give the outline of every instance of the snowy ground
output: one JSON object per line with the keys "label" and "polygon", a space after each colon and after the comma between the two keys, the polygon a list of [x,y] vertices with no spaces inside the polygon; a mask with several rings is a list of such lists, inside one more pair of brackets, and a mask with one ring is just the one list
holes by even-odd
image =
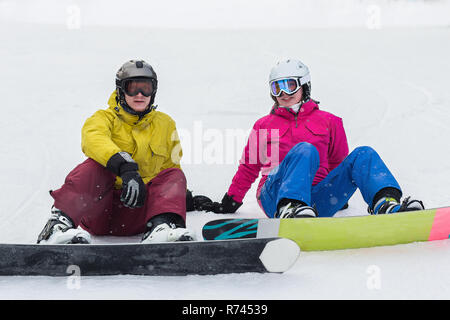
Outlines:
{"label": "snowy ground", "polygon": [[[313,97],[321,101],[321,108],[343,117],[351,149],[363,145],[372,146],[378,151],[402,185],[404,193],[423,200],[427,208],[450,205],[449,177],[450,95],[447,78],[450,73],[450,22],[446,26],[387,27],[371,30],[365,27],[327,28],[159,29],[154,27],[88,26],[72,29],[63,24],[29,24],[10,21],[0,14],[0,71],[0,91],[2,116],[0,120],[0,242],[33,243],[47,219],[52,202],[47,190],[59,188],[69,170],[84,159],[80,146],[80,129],[85,119],[99,108],[103,108],[114,87],[115,70],[127,59],[140,57],[151,63],[157,71],[160,83],[157,100],[160,110],[169,114],[177,121],[185,153],[183,165],[190,189],[196,194],[205,194],[217,200],[223,196],[236,169],[246,134],[256,120],[267,113],[271,106],[267,84],[268,73],[275,62],[284,57],[301,58],[311,68]],[[450,241],[433,242],[366,249],[303,253],[294,267],[284,274],[256,274],[176,277],[83,277],[80,289],[70,289],[66,278],[28,277],[0,277],[0,299],[110,299],[381,299],[450,298]],[[247,195],[237,217],[263,217],[252,189]],[[188,213],[188,224],[199,233],[204,222],[222,216],[198,212]],[[350,208],[339,215],[365,214],[366,206],[358,192],[350,202]],[[10,8],[7,2],[0,1],[0,9]]]}

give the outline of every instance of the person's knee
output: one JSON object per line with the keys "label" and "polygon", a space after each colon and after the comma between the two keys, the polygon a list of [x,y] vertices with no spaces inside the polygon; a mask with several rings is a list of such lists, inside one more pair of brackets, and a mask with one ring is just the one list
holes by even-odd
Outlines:
{"label": "person's knee", "polygon": [[313,144],[306,142],[301,142],[297,144],[291,149],[291,151],[292,155],[296,155],[304,157],[311,157],[318,158],[319,154],[317,149]]}
{"label": "person's knee", "polygon": [[170,174],[171,178],[172,181],[184,186],[187,187],[187,181],[186,177],[184,173],[181,169],[177,168],[169,168],[171,169],[166,169],[168,170],[168,174]]}
{"label": "person's knee", "polygon": [[318,152],[316,147],[312,144],[307,142],[300,142],[293,147],[293,150],[304,153],[314,153]]}
{"label": "person's knee", "polygon": [[370,155],[374,154],[378,154],[377,153],[372,147],[368,146],[362,146],[355,148],[354,151],[352,151],[359,155],[364,154]]}
{"label": "person's knee", "polygon": [[361,146],[356,148],[349,154],[348,159],[350,159],[352,162],[357,160],[358,159],[366,159],[371,158],[375,156],[378,156],[378,154],[372,147],[366,146]]}
{"label": "person's knee", "polygon": [[154,178],[150,181],[148,191],[150,194],[157,188],[163,188],[168,193],[170,189],[170,194],[177,194],[181,195],[186,196],[187,185],[187,181],[186,177],[184,173],[181,169],[177,168],[170,168],[162,171]]}

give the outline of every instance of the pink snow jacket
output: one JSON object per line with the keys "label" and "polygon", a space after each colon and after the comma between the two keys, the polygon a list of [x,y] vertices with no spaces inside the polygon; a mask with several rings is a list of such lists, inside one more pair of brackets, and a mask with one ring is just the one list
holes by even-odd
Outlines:
{"label": "pink snow jacket", "polygon": [[228,190],[228,194],[236,201],[241,202],[254,181],[258,178],[260,171],[262,176],[257,189],[257,199],[269,172],[274,168],[278,166],[292,147],[301,142],[307,142],[312,144],[318,149],[320,160],[320,166],[313,180],[313,185],[319,183],[328,173],[339,165],[349,153],[346,135],[343,126],[342,119],[330,113],[319,110],[317,101],[309,100],[301,106],[298,113],[288,109],[274,106],[269,114],[256,121],[251,132],[236,173]]}

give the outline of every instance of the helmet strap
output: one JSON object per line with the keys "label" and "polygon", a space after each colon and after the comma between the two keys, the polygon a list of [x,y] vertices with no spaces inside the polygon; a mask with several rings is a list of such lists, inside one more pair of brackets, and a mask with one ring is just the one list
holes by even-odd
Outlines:
{"label": "helmet strap", "polygon": [[116,100],[122,107],[125,111],[133,115],[138,115],[140,119],[141,118],[152,111],[156,109],[157,108],[153,104],[155,98],[155,94],[151,95],[151,99],[149,104],[145,110],[141,112],[138,112],[134,110],[127,104],[123,90],[121,88],[117,87],[117,91],[118,95],[117,94]]}

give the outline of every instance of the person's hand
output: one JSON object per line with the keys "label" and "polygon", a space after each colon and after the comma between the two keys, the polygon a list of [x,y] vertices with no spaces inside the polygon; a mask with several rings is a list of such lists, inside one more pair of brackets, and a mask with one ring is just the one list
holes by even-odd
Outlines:
{"label": "person's hand", "polygon": [[147,194],[146,186],[138,172],[138,165],[127,152],[118,152],[109,159],[107,165],[107,169],[108,169],[118,176],[122,178],[122,191],[120,199],[125,206],[131,208],[138,208],[144,206]]}
{"label": "person's hand", "polygon": [[187,189],[186,198],[186,210],[187,212],[194,211],[201,211],[204,203],[212,203],[212,200],[206,196],[200,195],[193,196],[192,191],[188,190]]}
{"label": "person's hand", "polygon": [[146,186],[141,177],[137,171],[132,170],[121,173],[122,183],[122,191],[120,199],[125,206],[131,208],[139,208],[144,206],[146,198],[147,191]]}
{"label": "person's hand", "polygon": [[204,210],[208,212],[221,213],[235,213],[237,210],[242,204],[242,202],[238,202],[233,199],[231,195],[230,197],[226,192],[221,202],[207,202],[202,204],[202,209],[200,210]]}

